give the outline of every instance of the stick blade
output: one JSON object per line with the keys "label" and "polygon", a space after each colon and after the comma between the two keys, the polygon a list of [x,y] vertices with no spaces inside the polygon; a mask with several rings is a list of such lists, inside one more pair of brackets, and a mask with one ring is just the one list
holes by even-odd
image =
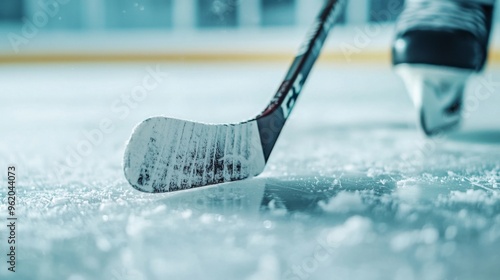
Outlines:
{"label": "stick blade", "polygon": [[227,182],[240,180],[258,175],[264,170],[265,162],[262,146],[256,121],[227,125],[212,125],[162,117],[155,117],[146,120],[136,127],[127,145],[124,158],[124,170],[125,176],[131,185],[138,190],[151,193],[158,192],[167,192]]}

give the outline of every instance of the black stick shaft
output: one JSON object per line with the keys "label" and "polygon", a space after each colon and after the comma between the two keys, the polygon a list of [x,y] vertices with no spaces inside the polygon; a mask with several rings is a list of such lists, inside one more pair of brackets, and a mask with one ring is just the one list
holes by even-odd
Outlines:
{"label": "black stick shaft", "polygon": [[266,109],[256,118],[258,123],[260,135],[266,162],[272,150],[285,123],[291,112],[310,72],[319,55],[329,32],[341,11],[343,0],[328,0],[318,16],[311,30],[308,32],[306,42],[302,45],[298,54],[292,64],[284,80],[273,99]]}

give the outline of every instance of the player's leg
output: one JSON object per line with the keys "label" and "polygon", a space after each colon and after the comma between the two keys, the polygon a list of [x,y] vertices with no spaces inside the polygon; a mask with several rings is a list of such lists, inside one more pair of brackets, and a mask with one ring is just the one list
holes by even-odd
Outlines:
{"label": "player's leg", "polygon": [[487,57],[489,37],[492,21],[493,8],[495,0],[406,0],[405,7],[397,22],[395,37],[392,50],[392,61],[396,71],[403,79],[410,95],[418,111],[420,126],[427,135],[435,134],[455,127],[459,124],[465,86],[470,75],[483,69]]}

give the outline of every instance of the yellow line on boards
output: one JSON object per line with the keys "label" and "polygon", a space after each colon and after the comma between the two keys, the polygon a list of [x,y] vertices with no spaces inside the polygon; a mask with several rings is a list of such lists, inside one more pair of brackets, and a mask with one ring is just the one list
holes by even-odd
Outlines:
{"label": "yellow line on boards", "polygon": [[[105,62],[117,63],[122,62],[161,62],[184,63],[210,63],[223,62],[228,63],[245,62],[249,63],[256,62],[260,63],[265,62],[290,62],[293,58],[295,54],[289,53],[251,53],[237,52],[215,53],[203,53],[187,52],[185,53],[134,53],[112,54],[106,53],[84,54],[36,54],[14,55],[4,55],[0,54],[0,64],[35,63],[81,63],[90,62],[94,63]],[[326,52],[321,55],[320,62],[343,63],[382,63],[386,64],[390,63],[390,51],[363,51],[363,52],[346,55],[340,52]],[[500,50],[490,51],[488,62],[491,64],[500,64]]]}

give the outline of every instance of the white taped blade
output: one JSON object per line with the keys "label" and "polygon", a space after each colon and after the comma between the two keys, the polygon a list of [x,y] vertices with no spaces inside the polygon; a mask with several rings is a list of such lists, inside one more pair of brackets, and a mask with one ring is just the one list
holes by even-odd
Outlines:
{"label": "white taped blade", "polygon": [[222,125],[212,125],[161,117],[154,117],[146,120],[136,127],[127,145],[124,160],[124,171],[127,179],[134,188],[146,192],[165,192],[245,179],[260,174],[264,168],[265,162],[257,125],[255,121],[240,124]]}
{"label": "white taped blade", "polygon": [[420,126],[427,135],[431,135],[440,132],[448,131],[458,127],[462,118],[463,98],[468,79],[473,74],[473,70],[441,66],[417,64],[400,64],[395,67],[397,74],[401,76],[414,103],[417,109],[420,123]]}

